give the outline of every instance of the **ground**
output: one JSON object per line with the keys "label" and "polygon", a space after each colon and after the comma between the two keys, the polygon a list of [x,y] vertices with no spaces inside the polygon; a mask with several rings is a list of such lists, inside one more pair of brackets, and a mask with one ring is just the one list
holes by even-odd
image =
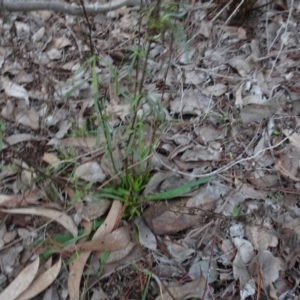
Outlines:
{"label": "ground", "polygon": [[0,299],[165,299],[300,299],[300,216],[299,183],[300,143],[299,116],[300,112],[299,33],[300,0],[193,1],[125,1],[120,5],[74,1],[47,6],[47,10],[25,10],[13,2],[4,1],[1,17],[0,54],[0,149],[1,153],[0,186]]}

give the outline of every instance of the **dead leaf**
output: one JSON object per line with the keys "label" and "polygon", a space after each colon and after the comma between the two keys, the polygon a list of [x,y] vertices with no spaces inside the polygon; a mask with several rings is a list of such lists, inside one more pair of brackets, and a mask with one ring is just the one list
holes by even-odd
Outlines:
{"label": "dead leaf", "polygon": [[78,234],[78,230],[75,224],[71,218],[63,212],[58,211],[56,210],[39,207],[33,207],[31,208],[25,208],[5,209],[1,209],[2,212],[14,214],[21,214],[36,215],[45,217],[50,219],[59,223],[64,227],[70,232],[72,233],[75,238]]}
{"label": "dead leaf", "polygon": [[[132,250],[136,245],[132,242],[131,242],[126,246],[127,247],[118,251],[114,251],[110,252],[109,258],[106,260],[105,264],[120,263],[120,261],[126,257]],[[97,256],[100,260],[100,257],[99,257],[102,253],[100,255],[98,254]]]}
{"label": "dead leaf", "polygon": [[159,296],[154,299],[157,300],[166,300],[181,299],[181,300],[193,298],[193,297],[200,298],[204,300],[210,299],[209,298],[208,294],[209,294],[208,290],[206,288],[206,279],[202,276],[198,278],[197,279],[183,285],[172,286],[168,286],[168,290],[166,291],[162,286],[163,291],[162,295]]}
{"label": "dead leaf", "polygon": [[13,134],[5,139],[6,142],[10,145],[14,145],[25,141],[29,141],[35,138],[34,137],[34,136],[30,134]]}
{"label": "dead leaf", "polygon": [[77,177],[89,182],[102,182],[105,180],[106,176],[103,172],[100,166],[95,162],[89,162],[85,163],[76,168],[74,176]]}
{"label": "dead leaf", "polygon": [[[77,259],[72,262],[69,267],[70,276],[68,278],[68,289],[70,300],[78,300],[80,297],[80,283],[84,268],[89,257],[92,251],[85,251],[78,255]],[[114,201],[105,221],[98,229],[94,235],[92,239],[99,239],[103,238],[112,231],[122,209],[122,204],[118,201]]]}
{"label": "dead leaf", "polygon": [[87,221],[89,222],[105,214],[111,204],[111,201],[104,199],[96,199],[94,200],[92,196],[86,196],[81,202],[77,203],[74,204],[75,208],[77,212],[81,211],[82,218]]}
{"label": "dead leaf", "polygon": [[48,152],[44,153],[43,158],[42,156],[42,160],[49,164],[53,166],[59,166],[60,159],[53,153],[46,153]]}
{"label": "dead leaf", "polygon": [[[90,149],[97,147],[98,147],[97,140],[97,138],[89,137],[91,138],[67,138],[60,141],[61,144],[65,146],[69,146],[80,147]],[[100,136],[99,143],[101,144],[105,142],[105,138],[104,136]]]}
{"label": "dead leaf", "polygon": [[221,159],[222,155],[220,152],[220,151],[215,150],[210,147],[206,147],[199,145],[195,146],[194,145],[193,149],[187,149],[181,157],[182,162],[183,161],[218,161]]}
{"label": "dead leaf", "polygon": [[43,291],[49,286],[50,286],[57,277],[61,269],[62,262],[61,257],[60,257],[58,261],[50,268],[45,272],[44,273],[39,275],[30,285],[17,299],[18,300],[28,300],[32,299],[37,295]]}
{"label": "dead leaf", "polygon": [[260,227],[262,226],[257,226],[251,225],[253,226],[247,226],[246,231],[247,237],[251,242],[252,243],[254,248],[260,250],[265,250],[270,247],[277,247],[278,243],[278,239],[275,235],[270,232],[268,230],[269,229],[265,228],[267,225],[264,224],[264,229]]}
{"label": "dead leaf", "polygon": [[265,290],[267,294],[271,295],[272,299],[278,299],[277,292],[273,284],[279,277],[279,272],[286,269],[284,262],[280,258],[276,257],[268,250],[259,251],[258,255],[253,260],[250,265],[250,269],[252,274],[252,276],[256,276],[257,278],[262,284],[263,289]]}
{"label": "dead leaf", "polygon": [[17,98],[22,99],[24,99],[26,103],[26,105],[29,105],[29,97],[26,89],[23,87],[17,84],[12,82],[8,79],[7,78],[3,78],[3,84],[5,92],[8,96]]}
{"label": "dead leaf", "polygon": [[108,234],[104,237],[100,239],[97,238],[87,242],[84,242],[80,247],[81,250],[88,251],[96,251],[100,252],[111,251],[117,251],[126,248],[130,241],[130,235],[129,231],[127,227],[121,227],[117,229]]}
{"label": "dead leaf", "polygon": [[104,268],[103,273],[100,279],[108,277],[111,274],[117,270],[120,270],[125,268],[129,265],[130,265],[134,262],[140,260],[143,256],[143,252],[140,246],[135,246],[129,254],[119,261],[113,263],[105,264]]}
{"label": "dead leaf", "polygon": [[300,180],[300,178],[296,177],[292,174],[288,171],[290,170],[285,169],[285,166],[284,168],[283,163],[281,159],[279,158],[278,158],[275,163],[275,168],[281,175],[286,177],[296,182],[299,182]]}
{"label": "dead leaf", "polygon": [[248,61],[247,61],[245,57],[241,56],[237,56],[229,62],[229,64],[232,68],[236,69],[236,70],[241,77],[246,77],[250,72],[252,67]]}
{"label": "dead leaf", "polygon": [[36,111],[32,108],[28,109],[27,108],[23,106],[24,107],[19,106],[21,107],[16,108],[14,112],[16,122],[25,126],[27,126],[35,130],[37,130],[39,127],[39,116]]}
{"label": "dead leaf", "polygon": [[218,97],[226,93],[228,88],[226,85],[219,83],[211,86],[209,86],[202,90],[203,93],[207,96],[214,96]]}
{"label": "dead leaf", "polygon": [[0,295],[0,300],[12,300],[16,299],[27,289],[34,279],[38,270],[40,261],[38,256],[34,262],[33,262],[29,265],[23,270],[20,273],[14,280]]}
{"label": "dead leaf", "polygon": [[289,140],[293,146],[299,149],[300,149],[300,135],[298,133],[291,131],[293,130],[284,129],[283,132],[289,139]]}
{"label": "dead leaf", "polygon": [[258,122],[265,118],[269,118],[270,117],[276,112],[276,108],[270,105],[265,105],[251,104],[241,109],[240,115],[241,119],[244,124],[249,124],[253,122]]}
{"label": "dead leaf", "polygon": [[237,250],[237,253],[233,262],[233,270],[234,278],[239,280],[240,290],[240,296],[242,300],[249,296],[254,295],[255,291],[255,283],[253,279],[250,275],[247,269],[246,265],[251,262],[254,257],[254,250],[250,242],[244,239],[237,237],[233,238],[233,242]]}
{"label": "dead leaf", "polygon": [[37,191],[33,190],[23,195],[6,195],[0,194],[0,206],[10,207],[23,206],[28,206],[26,205],[31,204],[35,205],[38,204],[38,200],[40,199],[40,195]]}
{"label": "dead leaf", "polygon": [[157,243],[156,239],[154,235],[147,225],[145,223],[142,217],[141,217],[134,219],[134,222],[138,229],[139,233],[139,241],[141,245],[151,250],[155,251],[157,248]]}

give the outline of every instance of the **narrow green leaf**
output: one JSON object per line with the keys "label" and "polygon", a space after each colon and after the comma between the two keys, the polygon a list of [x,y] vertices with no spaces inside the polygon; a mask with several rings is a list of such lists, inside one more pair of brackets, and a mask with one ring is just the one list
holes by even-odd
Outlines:
{"label": "narrow green leaf", "polygon": [[207,182],[212,178],[210,177],[206,177],[193,182],[187,184],[183,186],[179,187],[163,192],[154,195],[146,196],[146,199],[150,201],[157,200],[168,199],[172,199],[183,195],[190,191],[191,189],[195,187],[203,184]]}

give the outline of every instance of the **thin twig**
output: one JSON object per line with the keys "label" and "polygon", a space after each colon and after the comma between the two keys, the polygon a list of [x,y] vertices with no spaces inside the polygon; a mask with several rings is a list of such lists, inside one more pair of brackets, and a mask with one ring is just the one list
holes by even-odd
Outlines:
{"label": "thin twig", "polygon": [[273,146],[268,147],[259,151],[254,155],[246,158],[241,158],[240,159],[241,155],[238,156],[238,158],[224,166],[216,170],[209,173],[201,174],[192,174],[174,169],[169,166],[162,161],[159,156],[157,156],[160,161],[161,164],[168,169],[174,172],[182,175],[191,177],[196,178],[201,178],[213,176],[223,172],[226,171],[231,168],[235,165],[251,160],[255,159],[261,154],[263,155],[264,152],[278,147],[288,140],[289,138],[290,137],[286,137],[280,142]]}

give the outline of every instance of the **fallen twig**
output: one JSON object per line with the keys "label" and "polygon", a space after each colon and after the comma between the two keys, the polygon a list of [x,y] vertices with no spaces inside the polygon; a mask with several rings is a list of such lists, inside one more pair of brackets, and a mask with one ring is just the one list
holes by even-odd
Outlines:
{"label": "fallen twig", "polygon": [[[13,2],[10,0],[4,0],[2,4],[3,9],[9,12],[17,12],[21,11],[25,12],[32,11],[49,10],[54,12],[63,13],[71,15],[83,15],[84,12],[82,7],[77,5],[73,5],[61,2],[17,2]],[[97,14],[114,10],[124,6],[140,6],[143,0],[116,0],[106,4],[101,4],[97,3],[93,4],[85,4],[85,10],[87,14],[91,14],[95,15]]]}

